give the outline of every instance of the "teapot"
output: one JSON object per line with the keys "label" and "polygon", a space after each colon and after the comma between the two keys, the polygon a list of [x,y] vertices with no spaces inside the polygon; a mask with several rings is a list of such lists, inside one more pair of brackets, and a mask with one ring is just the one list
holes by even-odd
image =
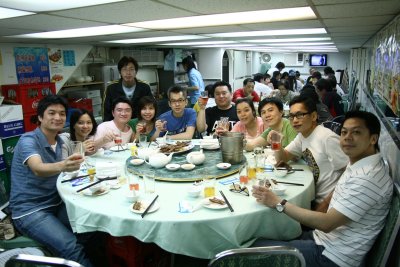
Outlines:
{"label": "teapot", "polygon": [[147,160],[149,160],[149,156],[153,154],[158,152],[159,151],[152,148],[148,148],[146,147],[144,148],[138,148],[134,153],[134,155],[146,161]]}
{"label": "teapot", "polygon": [[145,162],[155,168],[161,168],[168,164],[171,161],[173,153],[169,154],[169,156],[166,155],[162,153],[153,153],[148,157],[148,161],[146,160]]}
{"label": "teapot", "polygon": [[205,160],[205,156],[203,152],[203,150],[198,151],[192,152],[187,155],[186,160],[190,163],[195,165],[199,165],[203,163]]}

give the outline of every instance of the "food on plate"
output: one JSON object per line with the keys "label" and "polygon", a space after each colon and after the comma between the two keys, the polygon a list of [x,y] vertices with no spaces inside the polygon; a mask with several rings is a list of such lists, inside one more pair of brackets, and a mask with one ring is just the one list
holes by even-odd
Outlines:
{"label": "food on plate", "polygon": [[56,51],[58,52],[55,52],[49,56],[49,59],[54,62],[58,62],[61,58],[61,51]]}
{"label": "food on plate", "polygon": [[222,205],[225,205],[225,201],[222,200],[215,197],[209,199],[210,202]]}
{"label": "food on plate", "polygon": [[178,141],[174,144],[166,144],[161,146],[160,148],[160,152],[162,153],[166,153],[179,152],[184,150],[190,143],[190,141]]}
{"label": "food on plate", "polygon": [[102,187],[92,193],[94,195],[100,195],[106,192],[107,189]]}
{"label": "food on plate", "polygon": [[133,205],[133,209],[136,210],[141,210],[141,209],[143,205],[140,201],[136,201]]}

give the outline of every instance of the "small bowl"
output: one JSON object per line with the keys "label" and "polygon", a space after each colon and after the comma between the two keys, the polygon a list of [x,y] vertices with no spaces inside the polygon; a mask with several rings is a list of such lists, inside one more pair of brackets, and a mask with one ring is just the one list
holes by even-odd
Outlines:
{"label": "small bowl", "polygon": [[166,138],[162,137],[157,137],[159,138],[156,138],[157,143],[161,146],[165,144],[166,144]]}
{"label": "small bowl", "polygon": [[75,177],[78,176],[79,172],[79,170],[75,170],[77,171],[70,172],[66,172],[63,174],[65,174],[63,178],[66,179],[70,179]]}
{"label": "small bowl", "polygon": [[104,149],[103,148],[99,148],[95,154],[92,156],[100,156],[104,155]]}
{"label": "small bowl", "polygon": [[101,188],[102,188],[102,183],[99,183],[93,186],[89,187],[90,191],[93,193],[97,191]]}
{"label": "small bowl", "polygon": [[130,162],[131,164],[136,166],[139,165],[143,164],[144,162],[144,160],[140,158],[134,158],[136,159],[132,159]]}
{"label": "small bowl", "polygon": [[173,163],[169,164],[168,163],[165,167],[169,170],[171,171],[175,171],[179,169],[181,166],[181,165]]}
{"label": "small bowl", "polygon": [[126,200],[132,203],[138,200],[139,196],[139,192],[131,190],[130,190],[126,192],[125,195]]}
{"label": "small bowl", "polygon": [[282,185],[278,185],[280,184],[276,185],[271,189],[273,193],[274,192],[277,195],[283,195],[285,192],[287,188],[285,187],[287,186]]}
{"label": "small bowl", "polygon": [[188,196],[195,198],[199,196],[202,191],[202,187],[200,186],[195,186],[193,185],[189,187],[187,191]]}
{"label": "small bowl", "polygon": [[182,169],[187,170],[192,170],[196,167],[194,166],[196,165],[189,163],[185,164],[182,164],[181,167]]}
{"label": "small bowl", "polygon": [[223,169],[221,170],[227,169],[231,167],[231,164],[229,163],[219,163],[215,166],[219,169]]}
{"label": "small bowl", "polygon": [[275,168],[274,167],[274,171],[273,172],[276,177],[283,177],[287,175],[288,173],[289,172],[285,169],[281,170],[279,170]]}
{"label": "small bowl", "polygon": [[210,139],[214,139],[214,136],[210,135],[212,136],[203,136],[203,139],[207,139],[205,140]]}

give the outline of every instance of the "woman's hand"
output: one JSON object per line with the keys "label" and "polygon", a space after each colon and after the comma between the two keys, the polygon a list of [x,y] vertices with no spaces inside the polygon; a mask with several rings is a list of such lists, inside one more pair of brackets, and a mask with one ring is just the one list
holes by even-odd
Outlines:
{"label": "woman's hand", "polygon": [[167,131],[166,130],[166,125],[167,121],[159,120],[158,119],[155,123],[155,125],[156,131],[163,132]]}
{"label": "woman's hand", "polygon": [[145,133],[146,131],[146,125],[142,123],[138,123],[136,126],[136,133]]}
{"label": "woman's hand", "polygon": [[253,189],[252,192],[253,197],[255,197],[257,202],[261,203],[271,208],[275,208],[277,204],[281,202],[282,200],[272,192],[269,188],[264,186],[259,186],[255,185],[251,188]]}
{"label": "woman's hand", "polygon": [[86,153],[91,154],[95,152],[96,150],[95,143],[93,139],[88,139],[83,142],[84,149]]}

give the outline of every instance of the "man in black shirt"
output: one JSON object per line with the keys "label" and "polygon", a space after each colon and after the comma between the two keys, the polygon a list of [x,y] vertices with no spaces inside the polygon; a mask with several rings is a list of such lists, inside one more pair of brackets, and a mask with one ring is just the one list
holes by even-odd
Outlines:
{"label": "man in black shirt", "polygon": [[222,117],[229,117],[230,129],[232,129],[233,125],[239,120],[237,116],[236,107],[232,103],[232,89],[230,84],[223,81],[218,81],[213,86],[216,106],[205,109],[205,106],[199,101],[200,110],[197,115],[197,119],[196,123],[197,131],[201,133],[207,130],[207,134],[211,134],[214,133],[217,126],[217,121]]}

